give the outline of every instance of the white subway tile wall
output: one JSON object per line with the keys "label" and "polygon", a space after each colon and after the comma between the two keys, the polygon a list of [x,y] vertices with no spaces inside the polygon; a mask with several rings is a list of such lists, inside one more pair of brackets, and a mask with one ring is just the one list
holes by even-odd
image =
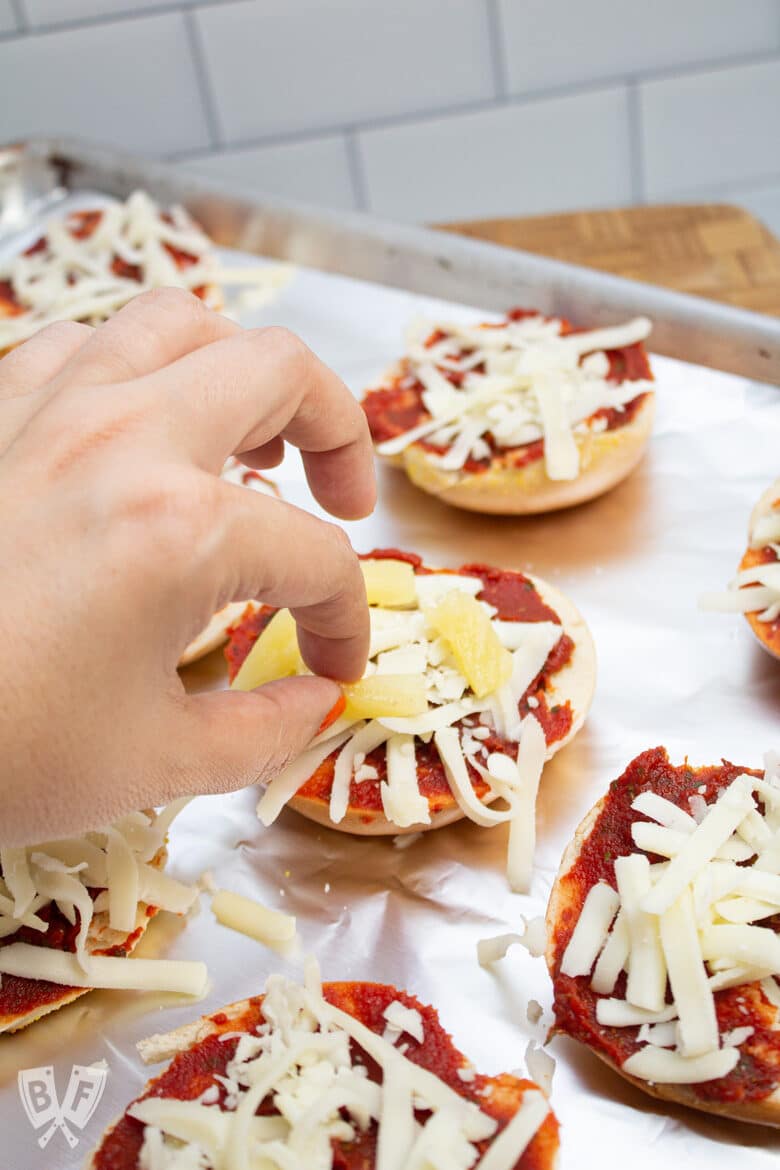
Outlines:
{"label": "white subway tile wall", "polygon": [[743,54],[765,52],[768,46],[777,46],[780,9],[776,0],[589,0],[499,0],[506,44],[508,87],[513,95],[556,86],[629,77],[642,73],[721,59],[737,59]]}
{"label": "white subway tile wall", "polygon": [[360,132],[358,142],[365,169],[366,190],[371,207],[384,216],[405,220],[463,219],[476,213],[488,217],[627,203],[631,199],[629,126],[626,92],[621,88],[539,100],[520,105],[439,118],[407,125]]}
{"label": "white subway tile wall", "polygon": [[221,133],[226,141],[350,124],[494,98],[486,7],[480,0],[395,0],[391,3],[374,3],[363,0],[250,0],[195,11],[208,71],[216,99]]}
{"label": "white subway tile wall", "polygon": [[112,23],[102,23],[51,33],[0,40],[0,74],[3,90],[14,98],[0,103],[0,140],[16,140],[26,136],[51,132],[69,132],[154,154],[201,148],[209,142],[205,113],[181,13],[170,13]]}
{"label": "white subway tile wall", "polygon": [[193,171],[233,178],[272,194],[417,221],[527,214],[660,200],[719,200],[743,204],[780,233],[780,0],[398,0],[0,0],[0,78],[13,100],[0,103],[0,141],[56,132],[85,136],[177,161]]}
{"label": "white subway tile wall", "polygon": [[217,178],[234,179],[272,195],[337,208],[356,208],[356,202],[353,188],[346,138],[342,135],[333,135],[310,140],[227,151],[194,159],[182,164],[192,171]]}
{"label": "white subway tile wall", "polygon": [[748,182],[764,179],[780,166],[780,64],[779,60],[725,68],[642,83],[639,88],[644,153],[647,166],[647,192],[650,198],[660,198],[666,192],[699,184],[726,184],[738,177]]}

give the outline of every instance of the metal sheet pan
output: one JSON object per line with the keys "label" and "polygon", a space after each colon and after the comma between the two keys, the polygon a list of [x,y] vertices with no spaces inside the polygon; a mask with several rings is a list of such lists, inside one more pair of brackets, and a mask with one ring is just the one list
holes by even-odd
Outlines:
{"label": "metal sheet pan", "polygon": [[[428,834],[401,851],[389,840],[357,839],[319,828],[289,812],[266,832],[254,818],[255,791],[194,801],[173,828],[170,866],[176,876],[193,877],[210,867],[218,883],[297,914],[304,950],[318,954],[326,977],[388,980],[435,1004],[460,1047],[486,1072],[522,1068],[528,1038],[541,1039],[550,1021],[551,991],[543,964],[516,948],[490,973],[476,964],[476,940],[517,928],[518,916],[542,913],[563,848],[582,815],[636,752],[663,741],[676,761],[711,762],[722,756],[753,766],[777,740],[780,687],[779,665],[757,648],[742,618],[697,613],[696,595],[727,581],[743,548],[747,518],[754,500],[778,471],[780,401],[773,387],[658,356],[658,422],[649,454],[631,479],[601,499],[564,513],[520,520],[462,514],[418,492],[396,471],[381,472],[379,508],[370,519],[346,526],[355,547],[405,546],[442,565],[480,560],[536,573],[568,592],[582,610],[596,638],[600,677],[594,709],[582,733],[545,770],[538,812],[538,862],[530,897],[511,895],[503,875],[505,832],[463,823]],[[133,1044],[142,1036],[171,1028],[257,990],[273,969],[299,975],[300,966],[218,926],[206,905],[187,924],[163,915],[153,923],[138,953],[208,960],[212,982],[207,998],[198,1005],[152,995],[96,992],[16,1037],[0,1037],[1,1170],[77,1170],[103,1130],[151,1075],[139,1064]],[[557,1039],[553,1104],[562,1122],[562,1170],[648,1170],[666,1159],[673,1167],[724,1169],[738,1158],[741,1170],[769,1170],[780,1153],[780,1134],[660,1106],[628,1086],[575,1044]],[[303,268],[270,306],[241,318],[247,326],[279,321],[298,331],[358,394],[398,353],[402,328],[414,314],[473,320],[483,316],[482,288],[472,289],[471,306],[443,304],[419,293]],[[19,1070],[52,1066],[61,1100],[73,1065],[102,1059],[109,1069],[104,1098],[72,1151],[58,1131],[42,1151],[22,1107],[15,1080]],[[316,512],[294,451],[277,474],[286,498]],[[225,685],[218,653],[186,672],[192,689]],[[525,1008],[532,997],[546,1009],[539,1026],[529,1025]],[[527,294],[538,303],[545,294],[541,286]]]}
{"label": "metal sheet pan", "polygon": [[181,202],[193,212],[215,240],[223,245],[411,291],[500,312],[512,304],[532,303],[544,311],[598,324],[626,315],[647,314],[656,322],[653,343],[656,352],[759,380],[780,383],[780,320],[698,298],[541,257],[425,229],[390,224],[359,213],[326,212],[307,205],[268,198],[238,184],[197,178],[172,166],[143,160],[101,145],[54,137],[0,149],[0,231],[7,230],[58,191],[92,188],[123,198],[139,185],[161,200]]}

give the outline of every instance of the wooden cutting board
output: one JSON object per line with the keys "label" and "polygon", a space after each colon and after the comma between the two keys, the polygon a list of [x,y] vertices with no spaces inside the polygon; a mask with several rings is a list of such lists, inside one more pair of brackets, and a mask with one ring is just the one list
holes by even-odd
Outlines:
{"label": "wooden cutting board", "polygon": [[714,299],[780,316],[780,243],[761,222],[742,209],[731,205],[706,204],[702,205],[654,205],[614,210],[453,223],[438,226],[458,233]]}

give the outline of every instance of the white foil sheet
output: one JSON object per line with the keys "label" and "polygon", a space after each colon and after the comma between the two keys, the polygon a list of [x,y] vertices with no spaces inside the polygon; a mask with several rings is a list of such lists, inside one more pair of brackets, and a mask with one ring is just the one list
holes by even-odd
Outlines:
{"label": "white foil sheet", "polygon": [[[561,855],[579,820],[637,752],[665,744],[674,762],[713,763],[723,757],[747,766],[760,766],[764,750],[780,746],[780,664],[759,649],[743,617],[699,613],[697,595],[726,585],[744,551],[749,510],[780,469],[780,397],[776,388],[667,359],[654,358],[659,412],[649,452],[635,474],[609,494],[578,508],[530,519],[492,518],[449,508],[414,488],[401,472],[380,468],[378,509],[370,519],[345,526],[358,551],[389,545],[415,551],[435,566],[477,561],[539,574],[569,594],[590,625],[598,648],[598,687],[585,729],[545,768],[538,807],[538,847],[532,895],[512,895],[504,878],[506,828],[482,829],[467,821],[424,835],[402,850],[388,839],[357,838],[321,828],[288,811],[267,831],[254,816],[258,790],[195,800],[173,824],[169,872],[187,880],[211,869],[216,883],[296,915],[304,953],[316,953],[325,978],[391,982],[435,1006],[459,1048],[485,1073],[522,1069],[528,1040],[542,1040],[551,1022],[551,987],[544,964],[516,946],[490,971],[477,966],[477,940],[518,929],[520,918],[542,914]],[[212,988],[201,1003],[142,993],[94,992],[16,1036],[0,1036],[0,1169],[5,1170],[74,1170],[82,1165],[103,1131],[162,1066],[143,1067],[134,1043],[261,990],[269,972],[301,976],[301,959],[287,960],[216,923],[205,894],[198,914],[185,921],[163,913],[154,921],[136,954],[207,960]],[[549,1047],[557,1061],[551,1101],[562,1125],[561,1170],[619,1170],[658,1167],[758,1170],[777,1166],[780,1132],[664,1106],[631,1087],[575,1042],[557,1037]],[[475,321],[487,316],[478,311],[314,271],[300,270],[270,305],[239,316],[243,324],[281,323],[294,330],[361,395],[401,353],[404,328],[414,315]],[[16,1083],[19,1070],[52,1066],[61,1101],[73,1066],[103,1060],[109,1070],[103,1099],[72,1150],[58,1129],[43,1150],[22,1106]],[[287,500],[317,513],[296,451],[273,473]],[[187,684],[197,690],[226,684],[220,651],[186,671]],[[525,1009],[532,998],[545,1008],[539,1024],[529,1025]]]}

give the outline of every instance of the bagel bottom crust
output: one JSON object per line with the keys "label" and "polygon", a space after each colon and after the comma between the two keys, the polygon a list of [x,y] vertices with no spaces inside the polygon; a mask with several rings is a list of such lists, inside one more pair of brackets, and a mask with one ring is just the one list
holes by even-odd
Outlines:
{"label": "bagel bottom crust", "polygon": [[[728,1118],[732,1120],[780,1128],[780,1088],[763,1100],[734,1103],[710,1101],[697,1095],[689,1085],[652,1083],[632,1076],[604,1053],[589,1045],[583,1045],[615,1072],[642,1092],[656,1099],[689,1107],[697,1111]],[[565,897],[561,881],[575,865],[583,846],[605,807],[608,798],[605,794],[589,811],[576,830],[574,837],[565,850],[552,889],[545,917],[547,940],[545,959],[551,979],[555,979],[556,942],[556,927],[570,908],[570,901]],[[552,1034],[566,1034],[563,1029],[553,1028]]]}
{"label": "bagel bottom crust", "polygon": [[[562,631],[573,639],[575,646],[572,660],[554,676],[554,688],[562,701],[570,700],[573,715],[572,724],[565,736],[549,745],[546,756],[547,761],[570,742],[582,727],[592,702],[596,681],[596,658],[594,642],[586,623],[570,599],[554,587],[529,574],[527,578],[534,583],[543,601],[553,609],[562,621]],[[430,822],[400,827],[387,820],[383,810],[350,806],[341,822],[335,823],[330,819],[329,800],[297,795],[288,800],[287,806],[319,825],[348,834],[364,836],[397,836],[434,830],[462,820],[466,816],[453,796],[447,807],[431,812]],[[481,801],[486,805],[495,802],[496,796]]]}
{"label": "bagel bottom crust", "polygon": [[648,391],[632,421],[616,429],[574,436],[580,454],[581,470],[576,479],[569,481],[553,481],[548,478],[543,457],[521,467],[506,466],[503,456],[498,456],[487,470],[474,473],[446,471],[436,465],[434,454],[419,444],[413,444],[390,462],[403,468],[412,482],[423,490],[454,506],[483,513],[518,515],[541,513],[571,507],[594,498],[608,491],[628,476],[641,460],[651,434],[655,409],[655,394]]}
{"label": "bagel bottom crust", "polygon": [[594,1049],[589,1050],[625,1080],[644,1093],[658,1100],[688,1107],[697,1111],[726,1118],[735,1121],[775,1128],[780,1127],[780,1089],[761,1101],[751,1101],[731,1104],[715,1102],[699,1097],[690,1086],[677,1084],[662,1084],[641,1080],[628,1074],[605,1054]]}

